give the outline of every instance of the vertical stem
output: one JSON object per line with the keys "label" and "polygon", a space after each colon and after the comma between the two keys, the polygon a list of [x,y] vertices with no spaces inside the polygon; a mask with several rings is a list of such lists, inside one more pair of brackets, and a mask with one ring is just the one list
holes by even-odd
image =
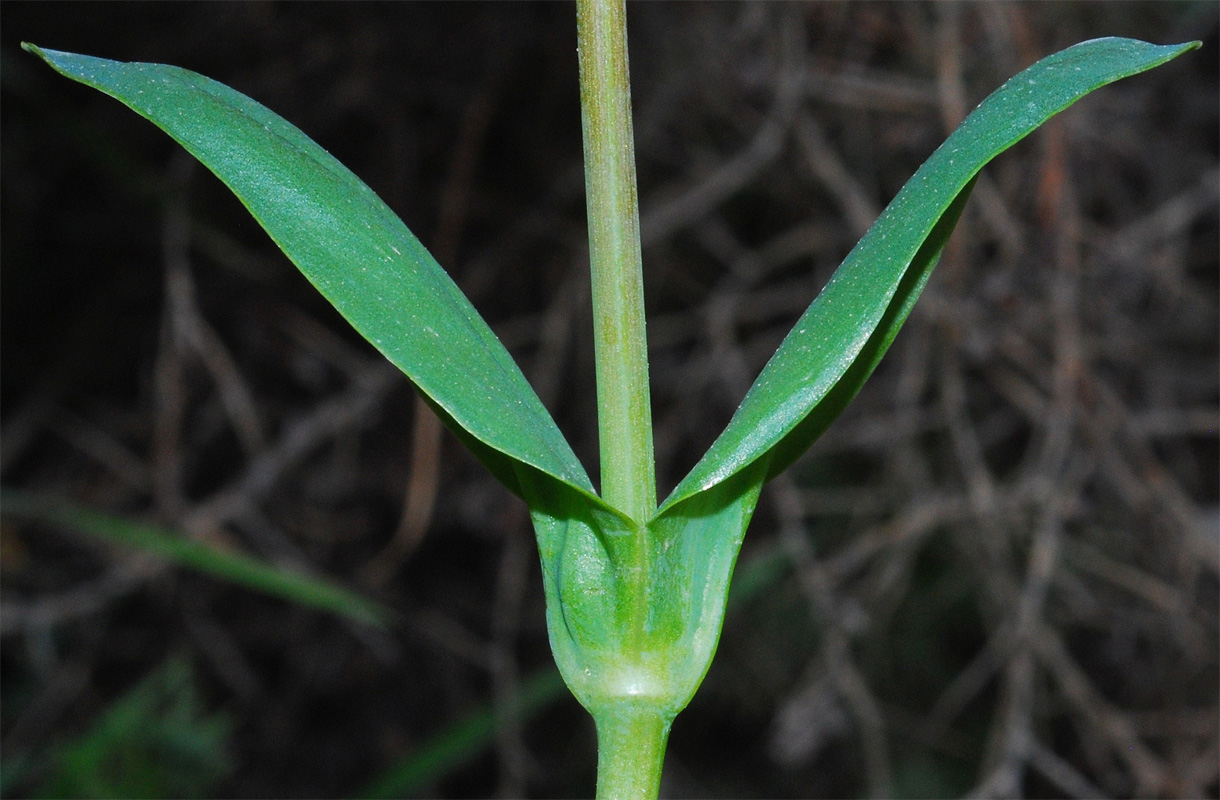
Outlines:
{"label": "vertical stem", "polygon": [[654,800],[658,795],[665,749],[672,718],[662,715],[657,709],[624,704],[610,713],[602,712],[597,717],[598,762],[596,796],[600,800]]}
{"label": "vertical stem", "polygon": [[[645,523],[655,510],[656,498],[637,195],[626,42],[625,0],[577,0],[578,44],[594,324],[602,498],[635,521],[633,535],[613,556],[619,573],[625,638],[617,655],[624,670],[643,653],[650,576]],[[598,733],[597,797],[603,800],[653,800],[657,795],[671,716],[666,716],[653,704],[615,697],[593,711]]]}
{"label": "vertical stem", "polygon": [[655,511],[656,499],[637,196],[626,43],[625,0],[577,0],[578,44],[594,322],[602,497],[641,525]]}

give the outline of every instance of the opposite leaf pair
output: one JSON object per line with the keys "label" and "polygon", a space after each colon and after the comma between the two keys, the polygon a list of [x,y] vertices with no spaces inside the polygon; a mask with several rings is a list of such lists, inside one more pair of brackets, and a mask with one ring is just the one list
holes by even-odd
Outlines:
{"label": "opposite leaf pair", "polygon": [[1044,59],[1011,79],[978,106],[904,187],[793,328],[748,393],[727,427],[698,464],[647,519],[635,519],[605,502],[515,362],[459,289],[392,211],[357,177],[296,128],[251,99],[208,78],[171,66],[111,61],[26,46],[60,73],[113,96],[166,131],[229,186],[290,259],[357,330],[411,379],[447,426],[507,487],[530,505],[542,560],[552,649],[568,686],[599,721],[628,703],[648,706],[665,726],[687,704],[705,673],[719,637],[732,568],[763,483],[793,462],[834,420],[870,376],[914,306],[961,212],[979,169],[1054,115],[1099,86],[1162,64],[1199,44],[1156,46],[1128,39],[1101,39],[1083,43]]}
{"label": "opposite leaf pair", "polygon": [[[205,77],[173,66],[119,62],[26,46],[62,74],[116,98],[163,129],[227,184],[283,251],[354,327],[412,380],[446,422],[511,491],[523,496],[515,467],[530,467],[599,504],[592,482],[514,361],[462,292],[401,221],[361,180],[294,126],[250,98]],[[1108,38],[1084,42],[1043,59],[1008,81],[980,104],[904,186],[792,330],[750,390],[732,421],[698,464],[659,507],[659,515],[726,480],[767,454],[774,454],[767,478],[786,467],[824,430],[869,375],[910,310],[953,227],[974,177],[992,159],[1093,89],[1168,62],[1199,43],[1159,46],[1128,39]]]}

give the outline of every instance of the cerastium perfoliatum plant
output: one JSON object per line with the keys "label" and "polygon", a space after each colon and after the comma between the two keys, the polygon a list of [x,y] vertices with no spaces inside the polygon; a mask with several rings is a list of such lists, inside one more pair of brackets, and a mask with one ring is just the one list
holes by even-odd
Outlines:
{"label": "cerastium perfoliatum plant", "polygon": [[984,164],[1095,88],[1165,63],[1199,43],[1159,46],[1117,37],[1084,42],[1040,61],[1011,79],[978,106],[916,173],[846,259],[771,358],[718,440],[661,504],[656,497],[623,0],[577,0],[578,39],[592,273],[602,485],[599,493],[550,416],[504,347],[452,280],[392,211],[363,182],[295,127],[246,96],[203,76],[171,66],[113,61],[26,46],[60,73],[112,96],[162,128],[225,182],[293,262],[358,331],[408,376],[452,432],[530,509],[541,556],[551,645],[564,680],[596,721],[599,751],[597,794],[606,797],[655,797],[670,724],[698,688],[718,643],[732,569],[763,483],[793,462],[844,409],[882,358],[923,288]]}

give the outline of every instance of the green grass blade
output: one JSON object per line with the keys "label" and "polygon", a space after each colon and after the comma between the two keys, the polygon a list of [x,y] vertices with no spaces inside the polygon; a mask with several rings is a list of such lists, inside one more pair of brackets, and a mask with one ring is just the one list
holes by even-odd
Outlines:
{"label": "green grass blade", "polygon": [[204,798],[214,796],[215,787],[234,768],[228,752],[233,725],[227,713],[207,714],[200,699],[195,676],[188,660],[180,656],[173,656],[101,713],[86,733],[60,746],[53,755],[51,773],[46,782],[31,795],[36,798],[82,797],[87,798]]}
{"label": "green grass blade", "polygon": [[1087,41],[1045,58],[1009,80],[977,107],[912,177],[846,259],[790,333],[750,389],[728,426],[702,459],[662,505],[657,515],[724,481],[762,457],[769,457],[768,473],[773,476],[801,453],[833,420],[869,376],[903,322],[937,260],[975,176],[988,162],[1084,95],[1111,82],[1146,71],[1201,45],[1197,42],[1162,47],[1130,39],[1108,38]]}
{"label": "green grass blade", "polygon": [[354,327],[414,382],[442,417],[509,488],[516,492],[513,463],[525,464],[597,500],[588,476],[549,414],[507,351],[457,286],[395,214],[361,180],[297,128],[245,95],[196,73],[166,65],[127,63],[25,46],[63,75],[110,95],[160,127],[220,178],[236,195],[289,258]]}
{"label": "green grass blade", "polygon": [[[447,727],[415,749],[409,756],[389,769],[355,796],[361,798],[393,798],[414,796],[461,765],[478,756],[494,738],[498,725],[496,709],[488,705]],[[512,710],[522,719],[527,719],[551,703],[567,695],[564,684],[557,670],[545,669],[525,680],[511,700]]]}
{"label": "green grass blade", "polygon": [[362,596],[321,578],[280,569],[241,553],[226,551],[161,528],[135,522],[123,517],[86,508],[56,498],[38,497],[3,489],[0,493],[0,509],[4,514],[53,525],[140,550],[185,567],[280,598],[365,623],[385,627],[394,620],[394,612]]}

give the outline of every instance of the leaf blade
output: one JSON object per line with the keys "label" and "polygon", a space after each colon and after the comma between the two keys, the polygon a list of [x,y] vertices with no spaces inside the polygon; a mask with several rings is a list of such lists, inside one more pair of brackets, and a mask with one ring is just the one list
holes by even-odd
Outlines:
{"label": "leaf blade", "polygon": [[[295,265],[365,338],[410,378],[447,423],[501,479],[513,476],[512,462],[519,462],[570,486],[597,503],[601,503],[582,465],[510,355],[455,283],[386,204],[354,174],[293,125],[245,95],[194,72],[166,65],[118,62],[24,45],[25,49],[44,59],[57,72],[117,99],[173,137],[228,186]],[[520,493],[519,487],[507,479],[510,490]]]}
{"label": "leaf blade", "polygon": [[[935,265],[953,224],[929,247],[925,247],[948,213],[959,212],[975,176],[986,164],[1046,121],[1096,88],[1155,67],[1201,45],[1197,42],[1160,46],[1128,39],[1109,38],[1086,41],[1047,57],[1013,77],[981,103],[916,172],[846,259],[796,324],[752,386],[723,433],[658,509],[658,516],[735,475],[766,454],[782,450],[769,466],[769,477],[788,465],[832,420],[861,387],[893,339]],[[829,413],[806,423],[830,396],[836,396]],[[899,292],[906,279],[908,292]],[[897,314],[890,311],[897,299]]]}

